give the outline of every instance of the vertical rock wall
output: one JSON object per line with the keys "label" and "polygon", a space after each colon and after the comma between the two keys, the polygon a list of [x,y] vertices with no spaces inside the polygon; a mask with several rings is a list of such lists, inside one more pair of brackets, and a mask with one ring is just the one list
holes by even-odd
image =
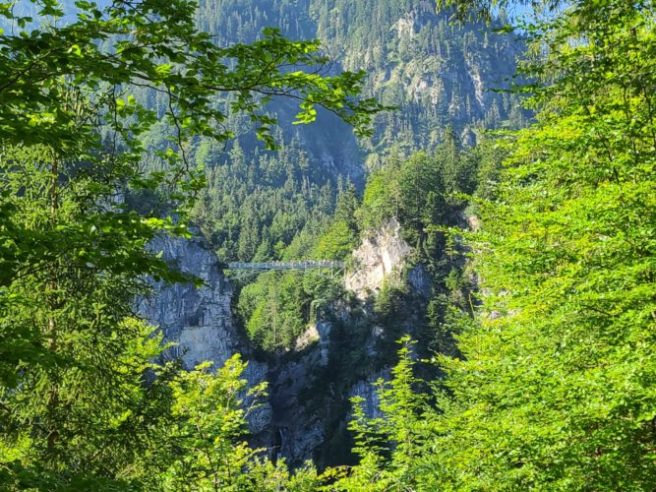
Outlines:
{"label": "vertical rock wall", "polygon": [[[251,350],[246,339],[242,337],[235,325],[231,310],[233,287],[220,270],[219,260],[201,238],[188,239],[162,237],[152,241],[151,250],[162,253],[164,259],[174,265],[182,272],[191,274],[203,281],[203,286],[197,287],[190,283],[167,284],[155,281],[151,295],[138,301],[138,311],[148,321],[161,329],[165,340],[177,344],[165,355],[169,357],[179,357],[189,370],[204,361],[211,361],[218,369],[228,359],[238,352],[249,362],[244,376],[252,386],[267,378],[268,366],[251,358]],[[256,434],[263,431],[268,426],[270,418],[270,407],[266,403],[249,415],[249,424],[252,432]]]}
{"label": "vertical rock wall", "polygon": [[[342,357],[350,355],[337,352],[332,340],[333,321],[320,320],[298,339],[295,350],[287,354],[278,354],[269,364],[255,360],[249,342],[236,324],[231,311],[234,288],[222,273],[219,260],[201,238],[185,239],[161,237],[152,242],[151,248],[180,270],[202,280],[203,285],[154,283],[151,295],[137,302],[140,315],[162,330],[165,340],[176,344],[166,356],[180,358],[189,369],[201,362],[212,361],[217,368],[237,352],[249,363],[244,376],[252,386],[266,380],[269,384],[269,399],[249,416],[249,424],[256,446],[267,448],[271,457],[284,457],[290,465],[295,466],[320,455],[326,459],[326,443],[335,443],[348,451],[346,424],[351,412],[348,399],[353,396],[363,396],[365,412],[371,416],[379,416],[377,395],[372,383],[379,378],[387,379],[390,375],[384,366],[365,376],[326,385],[322,383]],[[366,238],[354,253],[357,264],[345,280],[347,289],[352,291],[363,305],[391,278],[402,283],[408,280],[416,290],[431,289],[426,285],[425,272],[415,269],[410,271],[409,279],[402,278],[402,271],[412,248],[400,237],[400,224],[392,220]],[[365,359],[376,358],[376,339],[382,336],[383,327],[374,326],[366,344]],[[352,322],[349,310],[343,305],[334,315],[336,320],[347,325]],[[363,367],[369,362],[363,359]]]}

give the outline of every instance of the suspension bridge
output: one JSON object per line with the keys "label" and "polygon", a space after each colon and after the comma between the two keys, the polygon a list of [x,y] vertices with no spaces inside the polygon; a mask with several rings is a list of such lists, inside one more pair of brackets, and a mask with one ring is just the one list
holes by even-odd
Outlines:
{"label": "suspension bridge", "polygon": [[227,263],[227,269],[232,270],[256,270],[260,271],[267,270],[297,270],[320,269],[344,269],[344,261],[324,260],[301,260],[299,261],[281,261],[259,262],[231,262]]}

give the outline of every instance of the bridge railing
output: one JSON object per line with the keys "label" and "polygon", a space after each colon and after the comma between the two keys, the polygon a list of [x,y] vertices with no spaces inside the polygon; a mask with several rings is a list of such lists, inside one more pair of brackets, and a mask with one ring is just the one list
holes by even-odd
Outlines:
{"label": "bridge railing", "polygon": [[300,260],[284,262],[280,261],[262,262],[231,262],[227,264],[227,268],[231,270],[299,270],[325,268],[334,269],[339,269],[344,267],[344,262],[332,260]]}

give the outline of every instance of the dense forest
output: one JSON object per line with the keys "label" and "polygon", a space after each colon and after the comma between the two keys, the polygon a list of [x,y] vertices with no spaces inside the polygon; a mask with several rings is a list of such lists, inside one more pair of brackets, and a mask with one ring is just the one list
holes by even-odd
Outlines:
{"label": "dense forest", "polygon": [[[266,3],[249,0],[19,0],[0,4],[0,490],[15,491],[318,491],[498,491],[503,490],[650,491],[656,482],[656,92],[656,7],[651,0],[500,1],[490,0],[284,0]],[[212,310],[224,301],[244,352],[188,366],[182,344],[140,311],[141,301],[160,295],[164,286],[183,286],[194,303],[210,279],[217,285]],[[228,261],[287,261],[326,258],[344,262],[345,272],[307,271],[225,272]],[[157,245],[167,240],[200,243],[216,264],[198,273]],[[394,269],[371,283],[367,254],[399,257]],[[194,314],[191,328],[213,323]],[[252,379],[254,367],[264,367],[265,378]],[[215,341],[198,338],[200,348]]]}

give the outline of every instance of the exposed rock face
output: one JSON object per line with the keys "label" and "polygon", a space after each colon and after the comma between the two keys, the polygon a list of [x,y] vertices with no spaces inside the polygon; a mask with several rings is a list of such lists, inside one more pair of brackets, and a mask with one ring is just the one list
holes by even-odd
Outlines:
{"label": "exposed rock face", "polygon": [[[186,239],[161,237],[151,243],[152,250],[162,252],[165,260],[170,262],[183,272],[191,274],[201,279],[205,285],[198,287],[190,283],[168,285],[161,282],[154,283],[152,295],[138,301],[138,311],[147,320],[161,329],[166,341],[177,343],[167,355],[171,357],[180,357],[186,368],[190,369],[204,361],[212,361],[217,368],[222,366],[227,359],[238,353],[248,359],[251,352],[249,345],[236,328],[231,312],[233,289],[220,270],[218,259],[200,238]],[[264,363],[250,359],[244,375],[251,386],[266,379],[268,368]],[[265,405],[249,415],[249,424],[253,433],[260,432],[269,424],[271,408]]]}
{"label": "exposed rock face", "polygon": [[420,264],[412,268],[408,273],[408,281],[414,292],[415,292],[425,299],[429,298],[432,292],[432,282],[429,274],[424,265]]}
{"label": "exposed rock face", "polygon": [[[163,257],[182,271],[201,278],[203,285],[154,283],[152,295],[138,302],[139,312],[152,323],[160,327],[166,340],[177,344],[167,356],[180,357],[187,369],[209,359],[218,368],[230,357],[239,352],[248,362],[245,376],[251,386],[267,380],[269,384],[269,399],[256,410],[250,413],[248,418],[254,444],[268,449],[272,457],[284,457],[290,465],[297,466],[317,455],[325,456],[326,443],[339,442],[347,435],[346,424],[352,412],[348,399],[354,396],[362,396],[365,414],[371,417],[380,416],[379,402],[374,383],[378,378],[389,379],[389,371],[385,367],[377,369],[368,376],[336,381],[328,377],[342,355],[333,341],[334,323],[349,324],[351,314],[346,305],[333,307],[333,321],[319,320],[300,337],[293,352],[280,356],[277,361],[266,364],[254,359],[250,344],[235,323],[231,311],[234,288],[221,272],[219,260],[201,238],[190,239],[160,238],[151,243],[152,250],[163,252]],[[413,268],[404,280],[400,272],[412,248],[401,238],[399,222],[391,220],[365,240],[355,253],[359,267],[346,280],[346,285],[363,300],[374,294],[391,278],[406,282],[419,292],[430,288],[428,276],[421,266]],[[384,336],[383,326],[373,325],[364,347],[362,365],[377,357],[375,341]]]}
{"label": "exposed rock face", "polygon": [[391,378],[388,370],[382,370],[384,371],[379,371],[364,380],[359,381],[353,385],[349,393],[349,398],[356,397],[362,398],[362,407],[365,415],[371,418],[377,418],[382,417],[382,413],[380,409],[380,400],[376,383],[380,379],[387,381]]}
{"label": "exposed rock face", "polygon": [[330,322],[320,320],[308,327],[305,332],[298,337],[296,341],[294,351],[300,352],[311,347],[316,343],[316,347],[319,351],[320,357],[320,364],[323,366],[327,366],[330,346],[330,334],[332,326]]}
{"label": "exposed rock face", "polygon": [[[316,371],[322,366],[320,351],[313,348],[298,360],[284,363],[272,374],[271,387],[271,404],[273,408],[273,416],[272,423],[275,440],[275,455],[284,457],[292,466],[298,465],[311,458],[315,449],[325,441],[325,425],[318,413],[309,408],[303,398],[303,394],[312,388]],[[323,397],[314,391],[312,397]]]}
{"label": "exposed rock face", "polygon": [[356,265],[354,271],[348,273],[345,279],[345,289],[352,291],[359,299],[365,299],[371,295],[376,293],[382,288],[384,281],[400,280],[401,270],[412,248],[402,239],[400,225],[396,219],[391,219],[373,234],[363,240],[361,244],[353,254]]}
{"label": "exposed rock face", "polygon": [[312,457],[316,449],[323,444],[327,437],[327,433],[325,417],[326,413],[316,408],[311,402],[320,402],[327,398],[333,398],[332,389],[317,384],[317,378],[325,371],[330,370],[329,363],[332,323],[324,320],[320,320],[310,326],[297,342],[293,359],[281,361],[270,373],[270,401],[273,409],[272,428],[274,448],[272,453],[276,456],[283,456],[291,466],[299,465]]}

